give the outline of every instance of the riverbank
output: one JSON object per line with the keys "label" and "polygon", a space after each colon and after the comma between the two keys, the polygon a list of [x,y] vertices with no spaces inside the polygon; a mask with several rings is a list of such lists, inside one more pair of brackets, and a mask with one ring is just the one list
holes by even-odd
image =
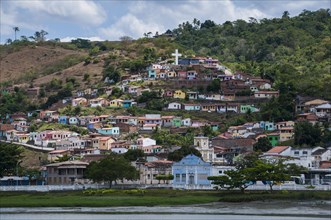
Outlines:
{"label": "riverbank", "polygon": [[198,191],[176,190],[91,190],[87,191],[46,192],[0,192],[0,208],[11,207],[116,207],[139,206],[175,206],[201,204],[208,204],[218,202],[244,203],[256,201],[283,201],[301,202],[312,201],[328,201],[331,197],[331,191],[276,191],[272,193],[261,191],[250,191],[243,194],[238,191]]}

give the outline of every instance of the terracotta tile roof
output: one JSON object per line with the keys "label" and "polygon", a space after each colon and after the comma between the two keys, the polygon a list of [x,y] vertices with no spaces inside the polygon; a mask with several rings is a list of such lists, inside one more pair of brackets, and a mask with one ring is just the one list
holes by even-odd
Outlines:
{"label": "terracotta tile roof", "polygon": [[270,153],[275,154],[273,153],[279,154],[283,152],[284,151],[290,147],[288,146],[276,146],[274,147],[265,153],[269,154]]}
{"label": "terracotta tile roof", "polygon": [[318,168],[323,169],[331,169],[331,161],[321,161],[320,163],[320,167]]}
{"label": "terracotta tile roof", "polygon": [[14,128],[14,126],[10,124],[0,124],[0,131],[7,131],[15,129]]}
{"label": "terracotta tile roof", "polygon": [[252,150],[253,149],[253,145],[255,142],[255,140],[251,138],[247,138],[231,139],[223,139],[219,137],[212,139],[212,144],[215,146],[227,148],[247,148]]}

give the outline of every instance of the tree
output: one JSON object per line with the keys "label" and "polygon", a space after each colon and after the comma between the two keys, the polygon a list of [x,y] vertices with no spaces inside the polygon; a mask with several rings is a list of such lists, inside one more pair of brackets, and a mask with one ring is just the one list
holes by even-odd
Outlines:
{"label": "tree", "polygon": [[132,166],[130,162],[125,159],[122,155],[117,155],[113,153],[105,158],[98,161],[94,161],[89,164],[86,171],[85,176],[95,182],[108,182],[111,188],[112,184],[117,181],[126,179],[127,180],[134,180],[138,178],[139,172]]}
{"label": "tree", "polygon": [[77,116],[79,115],[81,111],[81,107],[80,106],[76,106],[74,109],[74,115]]}
{"label": "tree", "polygon": [[19,27],[13,27],[13,29],[15,33],[15,42],[17,40],[16,33],[21,30],[19,30]]}
{"label": "tree", "polygon": [[290,17],[289,18],[290,13],[288,11],[284,11],[282,17],[282,19],[289,19]]}
{"label": "tree", "polygon": [[119,71],[115,66],[111,65],[110,65],[104,69],[103,72],[103,78],[106,79],[108,78],[108,82],[115,83],[119,82],[119,81],[121,77],[121,75]]}
{"label": "tree", "polygon": [[207,87],[207,92],[217,92],[215,93],[219,92],[220,88],[220,80],[218,79],[214,79]]}
{"label": "tree", "polygon": [[130,149],[124,154],[124,158],[130,161],[137,161],[139,159],[144,158],[144,151],[140,149]]}
{"label": "tree", "polygon": [[248,179],[255,182],[257,181],[261,181],[269,185],[271,193],[273,190],[273,186],[280,183],[285,183],[283,182],[290,180],[291,175],[298,175],[301,173],[305,172],[305,169],[296,165],[297,164],[292,164],[286,163],[286,160],[279,159],[271,160],[265,160],[259,159],[254,162],[254,167],[246,168],[241,172],[245,173]]}
{"label": "tree", "polygon": [[8,38],[6,41],[6,44],[11,44],[12,43],[12,39]]}
{"label": "tree", "polygon": [[269,151],[272,147],[272,146],[268,138],[266,137],[261,137],[263,138],[259,138],[258,140],[253,146],[254,151],[259,151],[264,152]]}
{"label": "tree", "polygon": [[202,156],[200,152],[195,148],[193,147],[189,147],[183,146],[183,147],[168,154],[168,160],[175,161],[179,161],[186,156],[190,154],[193,154],[201,158]]}
{"label": "tree", "polygon": [[0,142],[0,159],[1,157],[0,164],[0,177],[2,177],[6,175],[16,175],[20,160],[23,159],[21,155],[23,151],[22,148],[21,148],[16,145],[7,143]]}
{"label": "tree", "polygon": [[321,130],[318,124],[316,124],[313,126],[310,122],[306,121],[302,121],[304,122],[297,122],[294,127],[294,144],[297,145],[301,146],[306,145],[311,146],[315,146],[319,144],[321,140],[322,134]]}
{"label": "tree", "polygon": [[238,188],[242,192],[246,191],[245,190],[250,184],[249,185],[250,180],[248,179],[247,178],[246,174],[241,170],[229,170],[224,172],[227,175],[225,176],[212,176],[208,177],[208,180],[212,180],[212,184],[218,185],[222,188],[229,189],[227,190]]}
{"label": "tree", "polygon": [[163,183],[168,183],[166,184],[170,183],[167,181],[175,179],[173,178],[175,177],[171,174],[163,174],[165,175],[160,174],[156,176],[155,179],[159,180],[159,185],[160,183],[160,181],[163,180]]}
{"label": "tree", "polygon": [[62,162],[69,161],[71,158],[71,156],[67,154],[66,154],[61,157],[58,156],[56,160],[56,162]]}

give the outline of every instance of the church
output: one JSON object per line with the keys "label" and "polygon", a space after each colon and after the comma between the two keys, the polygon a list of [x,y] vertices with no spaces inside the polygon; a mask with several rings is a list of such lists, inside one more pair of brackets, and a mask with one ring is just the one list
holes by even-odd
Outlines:
{"label": "church", "polygon": [[173,164],[172,171],[173,177],[174,175],[173,183],[173,187],[176,188],[185,188],[188,186],[210,186],[210,182],[207,178],[211,176],[211,172],[212,168],[210,163],[206,162],[205,162],[200,158],[192,154],[185,156],[181,161],[180,161]]}

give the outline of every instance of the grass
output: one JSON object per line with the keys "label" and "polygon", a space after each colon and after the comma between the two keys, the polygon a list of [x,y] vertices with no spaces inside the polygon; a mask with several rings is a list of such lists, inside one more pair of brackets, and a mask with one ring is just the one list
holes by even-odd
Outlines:
{"label": "grass", "polygon": [[271,194],[264,192],[250,192],[243,194],[236,191],[193,191],[169,190],[146,190],[133,193],[127,190],[114,190],[110,193],[103,193],[100,191],[92,194],[84,193],[81,191],[59,192],[49,192],[45,193],[35,192],[0,192],[0,207],[94,207],[129,206],[158,206],[181,205],[187,205],[208,203],[221,201],[224,202],[243,202],[254,201],[277,200],[290,200],[299,201],[312,199],[319,200],[329,200],[331,197],[331,192],[313,191],[297,191],[289,192],[279,191]]}

